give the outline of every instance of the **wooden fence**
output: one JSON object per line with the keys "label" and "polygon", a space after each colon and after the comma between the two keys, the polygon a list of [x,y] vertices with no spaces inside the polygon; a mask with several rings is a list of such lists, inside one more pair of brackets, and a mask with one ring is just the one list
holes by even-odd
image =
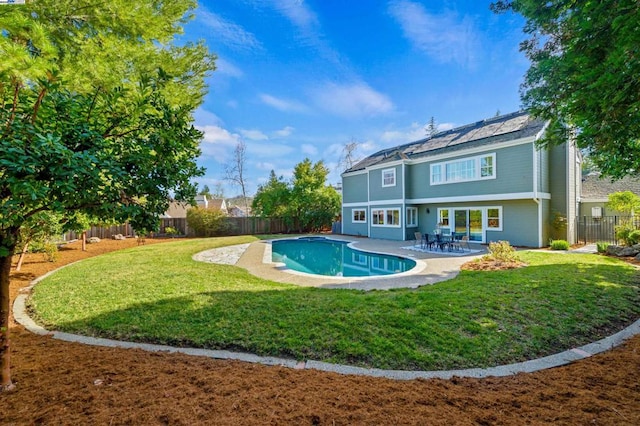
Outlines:
{"label": "wooden fence", "polygon": [[[284,219],[280,218],[240,217],[229,217],[225,219],[231,224],[231,235],[275,234],[293,232],[286,224]],[[107,227],[93,226],[87,230],[87,238],[96,237],[103,239],[109,239],[116,235],[120,234],[126,237],[132,237],[136,235],[135,230],[128,224],[116,225]],[[162,236],[167,235],[166,228],[170,227],[177,230],[179,236],[194,236],[193,232],[189,229],[186,218],[162,218],[160,221],[159,231],[153,235]],[[62,236],[65,241],[69,241],[81,238],[81,233],[69,232]]]}
{"label": "wooden fence", "polygon": [[[87,238],[96,237],[103,239],[109,239],[116,235],[120,234],[126,237],[131,237],[135,235],[133,228],[127,223],[119,225],[115,225],[106,227],[97,226],[93,226],[87,230]],[[63,240],[68,241],[81,238],[81,233],[70,231],[63,235]]]}

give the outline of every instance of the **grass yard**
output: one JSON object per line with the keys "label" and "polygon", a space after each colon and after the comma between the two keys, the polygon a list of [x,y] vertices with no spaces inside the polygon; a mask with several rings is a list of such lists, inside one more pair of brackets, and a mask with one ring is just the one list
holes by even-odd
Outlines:
{"label": "grass yard", "polygon": [[369,292],[304,288],[261,280],[238,267],[194,262],[191,255],[210,248],[256,241],[254,236],[179,241],[130,249],[88,259],[60,270],[36,286],[28,304],[38,322],[51,329],[126,340],[208,348],[246,351],[262,355],[318,360],[379,368],[429,370],[489,366],[520,361],[554,353],[595,340],[619,330],[640,316],[640,272],[623,262],[598,255],[523,252],[520,257],[530,265],[525,268],[497,272],[463,271],[456,279],[418,289]]}

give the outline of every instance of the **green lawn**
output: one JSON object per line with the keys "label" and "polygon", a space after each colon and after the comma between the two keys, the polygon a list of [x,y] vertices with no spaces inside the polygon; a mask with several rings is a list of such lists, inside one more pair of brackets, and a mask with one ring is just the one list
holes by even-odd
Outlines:
{"label": "green lawn", "polygon": [[499,272],[462,272],[456,279],[415,290],[372,291],[336,290],[304,288],[261,280],[238,267],[194,262],[191,254],[210,248],[255,241],[256,237],[230,237],[198,240],[184,240],[115,252],[86,260],[63,269],[38,284],[29,303],[36,319],[48,328],[95,336],[185,346],[246,351],[256,354],[319,360],[380,368],[429,370],[488,366],[520,361],[554,353],[595,340],[619,330],[640,316],[640,272],[623,262],[596,255],[524,252],[520,255],[530,266],[521,269]]}

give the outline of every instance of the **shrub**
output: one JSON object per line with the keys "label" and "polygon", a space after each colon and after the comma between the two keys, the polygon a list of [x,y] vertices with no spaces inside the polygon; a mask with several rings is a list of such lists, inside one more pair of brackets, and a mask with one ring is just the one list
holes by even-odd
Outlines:
{"label": "shrub", "polygon": [[569,243],[565,240],[552,240],[550,244],[551,251],[552,250],[568,250],[569,248]]}
{"label": "shrub", "polygon": [[174,236],[179,234],[179,232],[176,228],[170,227],[165,227],[164,231],[165,233],[166,234],[170,236]]}
{"label": "shrub", "polygon": [[58,257],[58,249],[56,244],[54,243],[48,242],[44,244],[43,250],[45,257],[46,260],[50,262],[56,262]]}
{"label": "shrub", "polygon": [[489,250],[489,254],[484,256],[483,259],[499,261],[504,262],[519,262],[520,259],[516,252],[514,247],[512,247],[508,241],[499,241],[497,242],[490,242],[488,250]]}
{"label": "shrub", "polygon": [[599,253],[606,253],[607,249],[607,248],[610,244],[607,242],[597,242],[596,245],[598,254]]}
{"label": "shrub", "polygon": [[219,210],[213,209],[207,209],[200,207],[196,207],[188,210],[187,213],[187,223],[197,236],[203,236],[208,237],[212,236],[229,235],[233,232],[233,225],[228,221],[226,216]]}
{"label": "shrub", "polygon": [[618,240],[622,241],[623,245],[632,246],[640,242],[640,230],[635,229],[633,225],[628,223],[617,226],[615,229],[615,235]]}

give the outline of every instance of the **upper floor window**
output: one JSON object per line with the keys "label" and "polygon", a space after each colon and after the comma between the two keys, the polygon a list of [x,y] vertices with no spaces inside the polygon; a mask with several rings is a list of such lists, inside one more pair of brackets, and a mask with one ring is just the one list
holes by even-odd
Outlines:
{"label": "upper floor window", "polygon": [[471,181],[495,178],[495,153],[438,163],[432,164],[430,168],[431,174],[431,185]]}
{"label": "upper floor window", "polygon": [[393,169],[386,169],[382,171],[382,187],[396,186],[396,170],[395,168]]}

